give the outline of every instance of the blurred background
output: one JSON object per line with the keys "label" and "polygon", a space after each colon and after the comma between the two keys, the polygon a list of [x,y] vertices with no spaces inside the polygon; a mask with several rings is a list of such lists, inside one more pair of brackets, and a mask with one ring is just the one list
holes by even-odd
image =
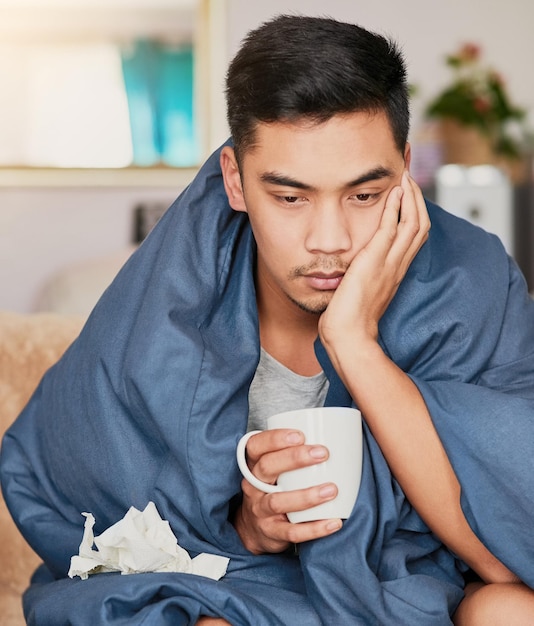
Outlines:
{"label": "blurred background", "polygon": [[247,0],[0,0],[0,308],[20,312],[43,310],[87,314],[111,279],[164,211],[193,177],[199,165],[228,135],[223,94],[225,69],[247,31],[280,12],[325,15],[355,23],[394,37],[404,49],[412,92],[412,173],[429,198],[499,235],[524,272],[530,287],[534,282],[532,168],[532,129],[534,122],[534,82],[530,79],[529,62],[534,56],[534,40],[530,33],[534,18],[534,6],[521,0],[483,0],[436,2],[425,0],[378,3],[372,0],[271,0],[267,3]]}

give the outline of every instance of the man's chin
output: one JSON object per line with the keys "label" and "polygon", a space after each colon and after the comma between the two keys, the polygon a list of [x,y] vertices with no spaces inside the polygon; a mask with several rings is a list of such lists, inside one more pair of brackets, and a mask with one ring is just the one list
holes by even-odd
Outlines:
{"label": "man's chin", "polygon": [[320,316],[326,309],[332,297],[333,293],[328,292],[328,296],[327,294],[314,299],[311,298],[307,300],[297,300],[290,297],[293,303],[297,305],[300,309],[312,315]]}

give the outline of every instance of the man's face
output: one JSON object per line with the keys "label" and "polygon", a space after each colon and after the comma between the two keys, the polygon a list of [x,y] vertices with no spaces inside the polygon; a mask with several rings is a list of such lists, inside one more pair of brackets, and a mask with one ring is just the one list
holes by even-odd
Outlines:
{"label": "man's face", "polygon": [[409,153],[401,154],[396,146],[385,114],[358,112],[336,116],[319,125],[311,122],[258,124],[254,144],[243,156],[240,177],[232,150],[226,147],[221,160],[227,193],[231,205],[235,210],[247,212],[257,245],[258,254],[256,283],[259,297],[266,304],[278,302],[312,314],[319,314],[324,311],[352,260],[376,232],[389,191],[400,183]]}

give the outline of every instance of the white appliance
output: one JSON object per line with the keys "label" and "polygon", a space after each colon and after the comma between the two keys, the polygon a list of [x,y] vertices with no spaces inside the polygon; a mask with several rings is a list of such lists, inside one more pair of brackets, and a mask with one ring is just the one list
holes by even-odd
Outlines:
{"label": "white appliance", "polygon": [[498,236],[509,254],[513,257],[514,249],[513,188],[510,180],[506,173],[495,166],[489,165],[468,166],[449,164],[439,168],[436,174],[436,203],[447,211],[467,220]]}

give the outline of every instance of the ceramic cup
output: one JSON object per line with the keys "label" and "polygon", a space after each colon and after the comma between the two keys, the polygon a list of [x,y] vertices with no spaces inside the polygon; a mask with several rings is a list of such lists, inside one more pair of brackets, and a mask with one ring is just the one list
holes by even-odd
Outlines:
{"label": "ceramic cup", "polygon": [[277,414],[268,418],[267,429],[287,428],[301,430],[305,436],[305,443],[309,445],[323,444],[329,451],[329,458],[321,463],[280,474],[277,484],[268,484],[254,476],[247,465],[246,456],[246,444],[251,436],[262,431],[250,431],[240,439],[237,449],[237,459],[239,467],[246,480],[259,490],[269,493],[302,489],[327,482],[334,482],[338,488],[338,494],[335,499],[305,510],[287,513],[289,520],[294,523],[333,518],[345,519],[349,517],[356,501],[360,485],[362,468],[362,424],[360,411],[344,407],[321,407],[290,411]]}

